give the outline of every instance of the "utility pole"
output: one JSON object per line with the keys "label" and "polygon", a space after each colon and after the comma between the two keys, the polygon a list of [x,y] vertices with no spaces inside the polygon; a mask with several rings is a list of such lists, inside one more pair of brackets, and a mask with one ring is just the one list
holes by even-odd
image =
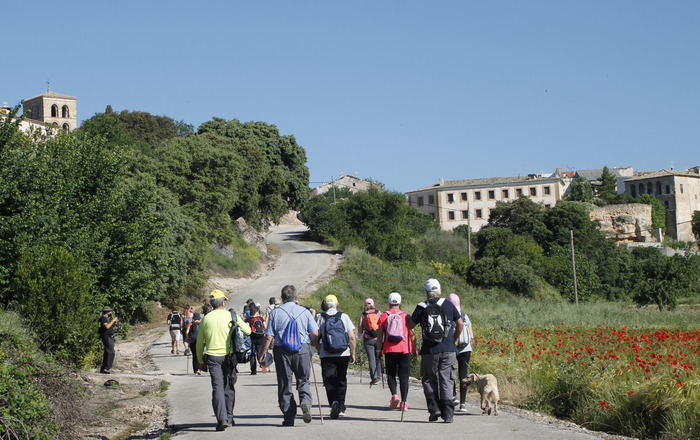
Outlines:
{"label": "utility pole", "polygon": [[573,282],[575,298],[575,302],[577,309],[578,307],[577,281],[576,269],[575,256],[574,245],[573,230],[570,230],[571,257],[572,261],[573,277]]}

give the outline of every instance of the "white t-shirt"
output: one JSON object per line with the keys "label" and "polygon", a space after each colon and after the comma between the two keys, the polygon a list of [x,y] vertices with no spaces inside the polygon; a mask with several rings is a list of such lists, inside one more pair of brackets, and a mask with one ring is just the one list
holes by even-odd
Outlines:
{"label": "white t-shirt", "polygon": [[[471,322],[468,316],[464,313],[462,315],[464,326],[462,331],[468,331],[471,327]],[[472,348],[471,341],[470,339],[470,343],[465,347],[457,352],[460,354],[466,352],[472,351]]]}
{"label": "white t-shirt", "polygon": [[[321,344],[320,357],[335,357],[350,356],[350,349],[349,347],[341,353],[327,353],[324,348],[323,343],[323,336],[325,320],[322,313],[318,313],[316,319],[319,326],[319,333]],[[355,327],[347,313],[343,313],[340,318],[344,325],[347,332],[354,333]],[[325,313],[330,316],[334,315],[339,312],[334,308],[329,308]]]}

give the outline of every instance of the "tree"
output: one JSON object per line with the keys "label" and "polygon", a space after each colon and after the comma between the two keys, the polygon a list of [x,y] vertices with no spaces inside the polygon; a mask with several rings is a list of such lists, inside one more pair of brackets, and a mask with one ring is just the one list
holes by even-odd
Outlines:
{"label": "tree", "polygon": [[570,191],[569,199],[572,201],[587,202],[592,202],[594,197],[592,188],[590,182],[584,178],[581,177],[571,184]]}
{"label": "tree", "polygon": [[604,166],[600,179],[601,183],[596,192],[598,197],[602,199],[608,203],[611,203],[615,198],[617,194],[616,188],[617,186],[617,182],[616,178],[609,170],[607,166]]}
{"label": "tree", "polygon": [[489,224],[493,226],[507,228],[517,234],[528,234],[540,242],[548,240],[549,232],[543,220],[545,216],[545,211],[542,205],[536,203],[529,199],[524,197],[510,202],[497,202],[496,206],[491,209],[489,216]]}
{"label": "tree", "polygon": [[692,230],[697,240],[700,240],[700,211],[694,211],[694,213],[692,219]]}

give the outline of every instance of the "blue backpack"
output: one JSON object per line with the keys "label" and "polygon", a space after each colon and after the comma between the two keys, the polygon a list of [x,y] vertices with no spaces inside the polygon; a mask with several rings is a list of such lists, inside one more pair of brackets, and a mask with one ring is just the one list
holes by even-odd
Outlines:
{"label": "blue backpack", "polygon": [[349,345],[349,339],[347,331],[341,318],[342,312],[338,312],[333,315],[329,315],[326,313],[322,313],[324,320],[323,343],[323,347],[326,352],[334,354],[341,353],[347,349]]}
{"label": "blue backpack", "polygon": [[289,320],[283,334],[282,339],[282,346],[287,350],[291,352],[299,352],[303,346],[301,342],[298,329],[298,325],[296,319],[298,316],[293,318],[292,316],[283,309],[279,308],[282,310],[289,316]]}

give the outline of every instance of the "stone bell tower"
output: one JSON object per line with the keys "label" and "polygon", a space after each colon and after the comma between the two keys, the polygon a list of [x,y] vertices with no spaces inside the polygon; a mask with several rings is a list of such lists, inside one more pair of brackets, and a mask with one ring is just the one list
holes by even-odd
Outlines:
{"label": "stone bell tower", "polygon": [[45,93],[23,100],[23,111],[28,121],[36,121],[44,123],[46,125],[53,125],[67,131],[71,131],[77,128],[77,99],[71,96],[59,94],[51,92],[49,88]]}

